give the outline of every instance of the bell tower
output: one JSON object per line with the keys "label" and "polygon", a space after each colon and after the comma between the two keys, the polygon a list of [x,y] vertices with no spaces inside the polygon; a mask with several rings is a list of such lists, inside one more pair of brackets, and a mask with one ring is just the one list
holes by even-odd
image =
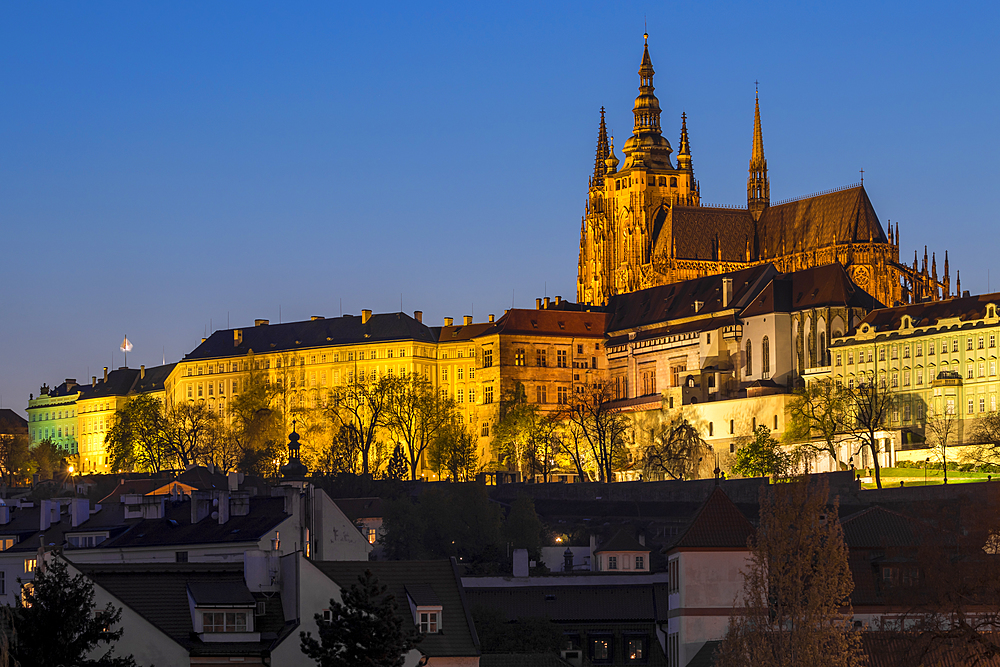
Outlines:
{"label": "bell tower", "polygon": [[764,154],[759,105],[759,94],[755,92],[755,110],[753,143],[751,159],[749,165],[749,174],[747,187],[748,209],[755,222],[759,222],[770,202],[769,191],[769,185],[766,160]]}

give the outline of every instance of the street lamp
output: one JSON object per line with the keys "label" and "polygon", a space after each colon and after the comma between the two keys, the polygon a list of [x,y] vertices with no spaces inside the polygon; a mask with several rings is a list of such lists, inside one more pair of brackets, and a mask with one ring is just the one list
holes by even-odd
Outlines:
{"label": "street lamp", "polygon": [[925,457],[924,468],[924,486],[926,486],[927,482],[927,466],[929,462],[929,457],[927,457],[926,459]]}

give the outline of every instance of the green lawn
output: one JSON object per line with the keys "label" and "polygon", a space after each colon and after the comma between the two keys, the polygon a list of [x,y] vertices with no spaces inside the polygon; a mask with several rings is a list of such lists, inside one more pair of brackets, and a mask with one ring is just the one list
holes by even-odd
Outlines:
{"label": "green lawn", "polygon": [[[924,470],[917,468],[883,468],[880,470],[883,488],[898,487],[902,481],[905,486],[921,486],[925,484]],[[948,470],[948,484],[959,483],[984,482],[988,480],[989,474],[976,472],[962,472],[954,470]],[[939,485],[944,483],[943,471],[928,468],[926,472],[926,485]],[[862,481],[862,488],[868,489],[877,488],[873,478],[871,482]],[[991,478],[1000,481],[1000,474],[994,474]],[[863,479],[866,471],[860,471]]]}

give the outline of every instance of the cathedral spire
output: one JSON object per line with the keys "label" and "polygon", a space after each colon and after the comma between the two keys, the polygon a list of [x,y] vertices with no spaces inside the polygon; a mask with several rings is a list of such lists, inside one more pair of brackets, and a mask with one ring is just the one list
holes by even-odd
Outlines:
{"label": "cathedral spire", "polygon": [[759,94],[755,91],[755,111],[753,145],[751,158],[749,166],[748,191],[748,208],[754,220],[759,221],[769,204],[769,185],[766,161],[764,154],[759,105]]}
{"label": "cathedral spire", "polygon": [[608,137],[605,120],[605,109],[602,105],[597,146],[593,182],[593,187],[603,187],[603,178],[606,173],[607,167],[605,162],[609,153],[609,148]]}
{"label": "cathedral spire", "polygon": [[690,171],[692,167],[692,162],[691,158],[688,134],[686,123],[686,113],[682,113],[682,123],[677,160],[678,169]]}
{"label": "cathedral spire", "polygon": [[648,34],[644,34],[644,51],[640,68],[638,72],[640,78],[639,95],[636,99],[633,111],[635,116],[634,133],[637,136],[641,134],[660,134],[660,109],[658,101],[654,93],[653,79],[654,71],[648,49]]}

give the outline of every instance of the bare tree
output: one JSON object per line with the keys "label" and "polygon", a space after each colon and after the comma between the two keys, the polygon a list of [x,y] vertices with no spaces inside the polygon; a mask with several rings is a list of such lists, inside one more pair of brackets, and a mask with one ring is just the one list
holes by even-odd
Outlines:
{"label": "bare tree", "polygon": [[859,441],[862,448],[867,447],[872,455],[875,476],[877,487],[881,490],[880,467],[878,456],[880,447],[878,435],[884,428],[888,422],[891,410],[896,406],[895,397],[883,384],[879,384],[872,377],[870,380],[860,382],[852,388],[845,389],[845,417],[843,421],[843,430]]}
{"label": "bare tree", "polygon": [[361,474],[366,475],[372,474],[371,457],[372,449],[376,442],[380,429],[386,426],[389,414],[388,408],[399,380],[393,376],[385,375],[376,376],[374,370],[371,378],[365,377],[363,371],[358,371],[348,382],[335,388],[329,413],[334,424],[351,426],[356,431],[359,438],[358,446],[361,459]]}
{"label": "bare tree", "polygon": [[843,431],[843,424],[847,409],[848,394],[831,379],[827,378],[810,383],[805,387],[796,391],[788,407],[790,418],[785,434],[786,442],[798,444],[799,453],[811,455],[818,453],[827,453],[833,460],[837,469],[841,466],[838,437]]}
{"label": "bare tree", "polygon": [[220,417],[203,401],[184,401],[177,404],[167,411],[166,438],[166,446],[170,457],[181,467],[185,468],[189,465],[205,459],[219,443],[222,426]]}
{"label": "bare tree", "polygon": [[947,483],[947,447],[958,434],[959,424],[954,408],[944,407],[946,408],[936,413],[927,420],[926,427],[935,445],[936,454],[942,463],[945,483]]}
{"label": "bare tree", "polygon": [[994,410],[980,415],[971,424],[968,433],[967,442],[976,446],[971,448],[971,458],[977,463],[996,465],[1000,463],[1000,412]]}
{"label": "bare tree", "polygon": [[839,667],[860,667],[863,663],[859,634],[852,631],[850,595],[854,586],[848,563],[848,551],[837,516],[837,506],[827,507],[828,488],[825,482],[797,482],[761,488],[760,526],[750,542],[751,552],[744,575],[744,589],[733,610],[727,633],[716,654],[716,667],[741,667],[748,665]]}
{"label": "bare tree", "polygon": [[606,384],[590,383],[582,387],[583,391],[574,395],[563,414],[563,418],[573,423],[581,432],[583,439],[587,442],[598,468],[600,482],[613,483],[615,470],[621,459],[625,445],[625,437],[629,427],[629,422],[620,409],[610,404],[611,399],[610,386]]}
{"label": "bare tree", "polygon": [[561,421],[555,436],[558,440],[563,454],[574,467],[581,481],[592,481],[591,472],[593,461],[582,428],[570,421]]}
{"label": "bare tree", "polygon": [[476,445],[476,436],[465,426],[454,421],[439,430],[429,450],[429,463],[440,474],[441,470],[446,470],[453,481],[469,481],[475,477],[477,460]]}
{"label": "bare tree", "polygon": [[385,409],[385,422],[395,442],[402,446],[407,458],[411,481],[416,479],[421,457],[437,436],[455,417],[455,405],[454,400],[436,391],[427,378],[415,373],[399,377],[394,386]]}
{"label": "bare tree", "polygon": [[537,405],[519,401],[510,404],[495,429],[493,443],[499,461],[506,462],[509,470],[516,470],[525,474],[542,474],[546,482],[556,464],[555,458],[561,447],[556,432],[557,420],[541,413]]}

